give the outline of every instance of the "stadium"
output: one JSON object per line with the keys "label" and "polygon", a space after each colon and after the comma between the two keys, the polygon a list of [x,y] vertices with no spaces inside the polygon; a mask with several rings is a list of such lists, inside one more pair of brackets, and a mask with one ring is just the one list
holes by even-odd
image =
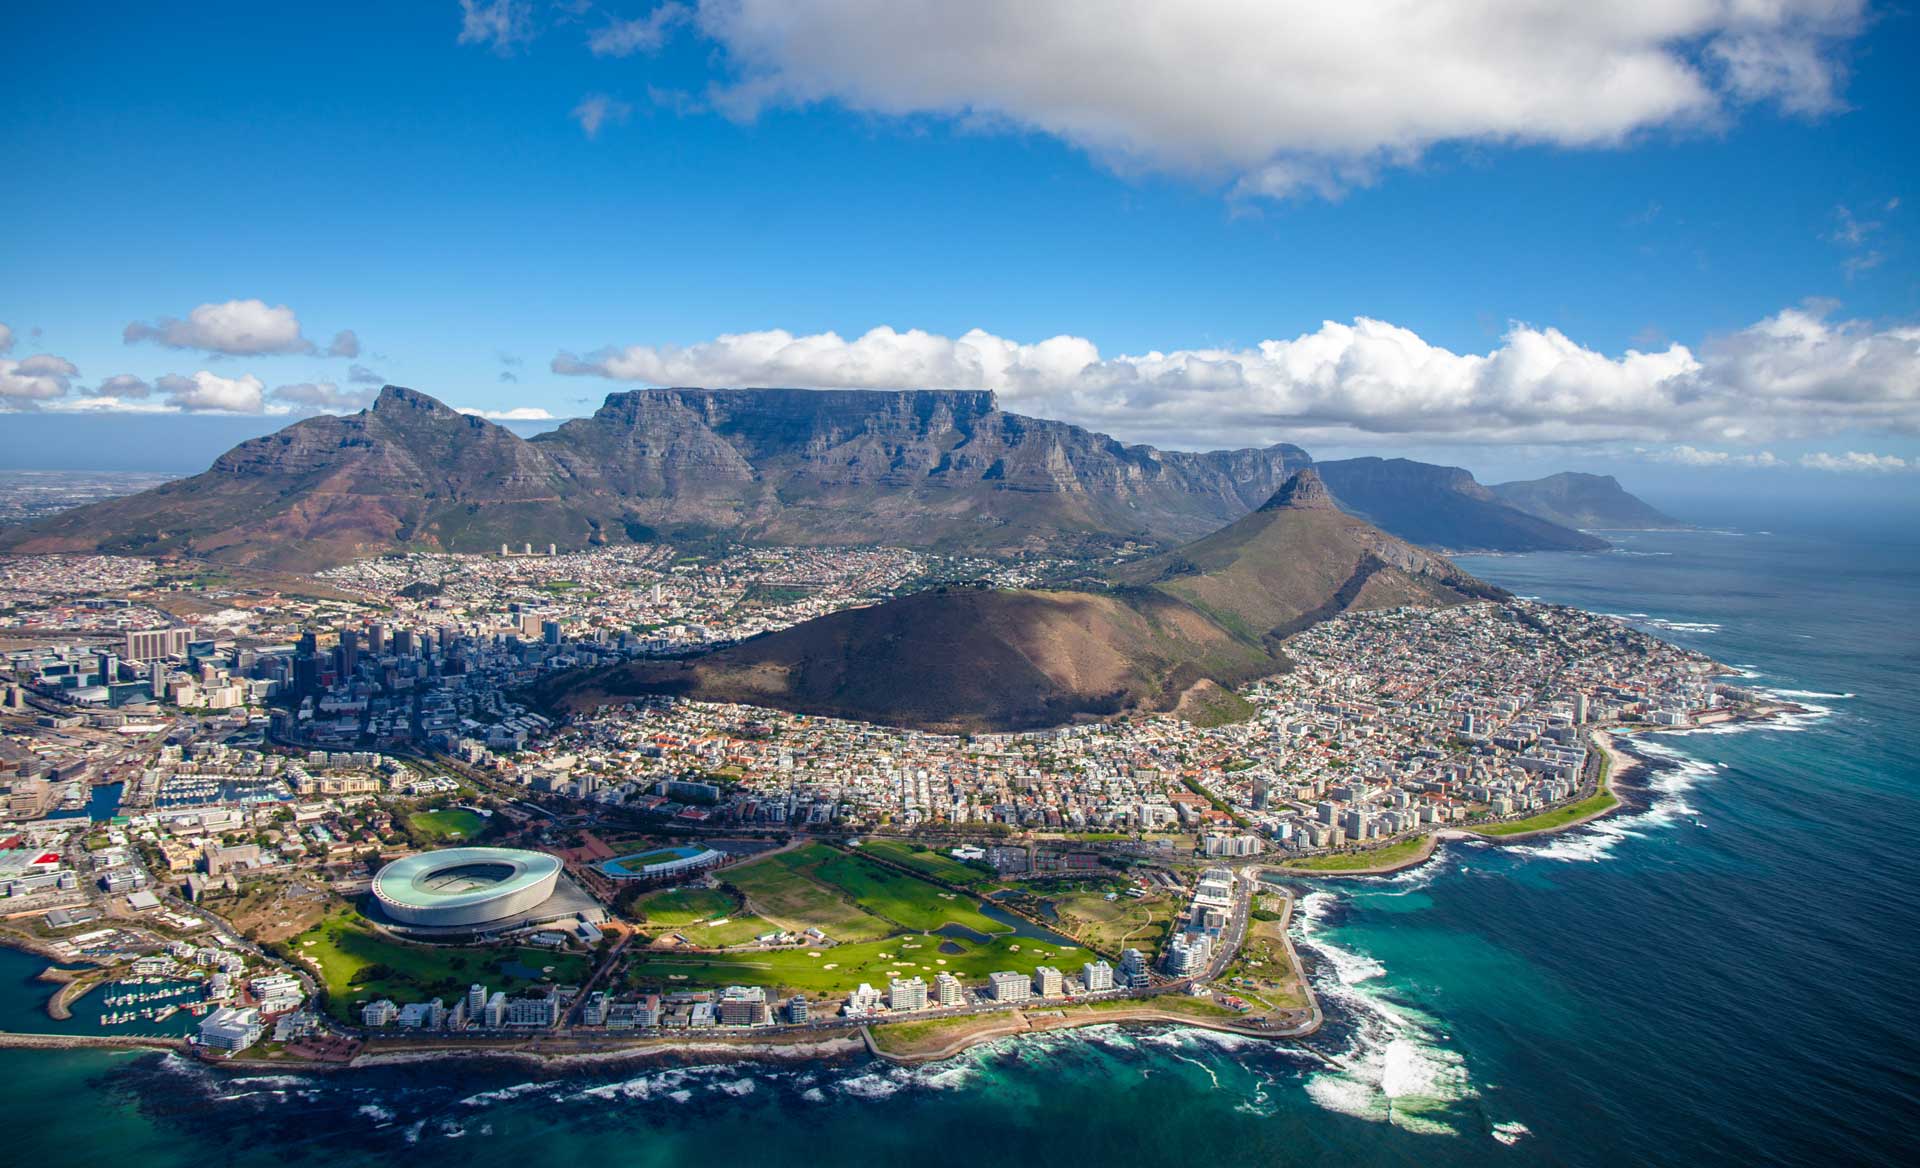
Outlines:
{"label": "stadium", "polygon": [[382,868],[371,883],[372,896],[383,923],[401,932],[427,936],[493,934],[579,914],[583,907],[598,908],[562,877],[563,866],[559,859],[541,852],[504,848],[467,847],[426,852],[396,860]]}
{"label": "stadium", "polygon": [[607,860],[598,865],[599,870],[608,877],[618,880],[662,881],[687,877],[714,867],[729,858],[725,853],[702,847],[681,846],[661,848]]}

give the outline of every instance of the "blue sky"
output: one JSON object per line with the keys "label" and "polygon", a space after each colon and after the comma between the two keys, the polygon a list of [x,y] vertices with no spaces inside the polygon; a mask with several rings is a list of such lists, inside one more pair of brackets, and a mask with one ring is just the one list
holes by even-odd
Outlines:
{"label": "blue sky", "polygon": [[[988,3],[953,27],[955,6],[735,0],[703,6],[434,1],[371,5],[54,5],[23,0],[0,11],[15,113],[4,135],[14,181],[0,185],[0,307],[16,410],[97,410],[128,434],[138,411],[348,409],[382,377],[475,409],[587,413],[607,391],[687,376],[743,384],[991,384],[1016,408],[1179,447],[1296,438],[1317,451],[1408,452],[1462,462],[1779,462],[1858,453],[1913,462],[1920,414],[1920,285],[1914,259],[1916,16],[1898,9],[1809,0],[1770,24],[1706,1],[1691,25],[1589,29],[1577,18],[1425,30],[1412,42],[1357,3],[1349,26],[1305,32],[1220,4],[1090,34],[1061,11],[996,20]],[[199,306],[256,300],[298,322],[286,353],[240,352],[216,327],[167,331]],[[1624,93],[1532,60],[1586,61],[1597,45],[1647,73]],[[1631,368],[1626,350],[1669,355],[1665,366]],[[1321,328],[1382,322],[1371,340]],[[1221,45],[1254,45],[1247,61],[1220,60]],[[351,329],[358,356],[324,356]],[[1311,342],[1259,358],[1262,341]],[[1064,334],[1078,347],[1031,349]]]}

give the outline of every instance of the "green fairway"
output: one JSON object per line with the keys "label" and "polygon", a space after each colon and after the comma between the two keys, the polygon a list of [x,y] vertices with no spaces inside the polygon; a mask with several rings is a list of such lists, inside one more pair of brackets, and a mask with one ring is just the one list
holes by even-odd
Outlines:
{"label": "green fairway", "polygon": [[754,910],[767,919],[799,932],[814,926],[836,941],[876,940],[897,931],[891,923],[860,908],[839,891],[816,882],[805,874],[806,856],[821,845],[812,845],[798,851],[778,854],[725,872],[724,880],[748,898]]}
{"label": "green fairway", "polygon": [[763,934],[777,930],[778,926],[747,911],[735,895],[722,890],[693,888],[665,890],[641,897],[636,903],[636,910],[644,916],[644,928],[651,934],[677,933],[693,944],[709,948],[721,948],[748,943]]}
{"label": "green fairway", "polygon": [[1562,827],[1574,821],[1610,809],[1618,803],[1618,799],[1608,791],[1602,790],[1582,801],[1517,821],[1470,827],[1477,833],[1489,836],[1503,836]]}
{"label": "green fairway", "polygon": [[923,880],[903,875],[857,855],[828,850],[807,872],[813,878],[850,895],[862,908],[913,932],[931,932],[950,922],[986,935],[1007,931],[1007,927],[982,914],[977,899],[948,891]]}
{"label": "green fairway", "polygon": [[1052,965],[1071,975],[1095,955],[1079,947],[1063,947],[1005,935],[980,944],[921,935],[816,949],[791,949],[719,954],[700,953],[645,952],[634,957],[629,967],[629,982],[637,988],[656,990],[711,987],[735,984],[766,986],[784,996],[795,992],[831,996],[843,995],[863,982],[883,988],[891,976],[921,976],[931,984],[939,972],[949,972],[971,984],[985,982],[989,973],[1007,970],[1029,973],[1039,965]]}
{"label": "green fairway", "polygon": [[591,969],[587,956],[516,947],[472,948],[408,944],[376,933],[353,909],[336,912],[290,942],[294,951],[318,963],[329,997],[329,1009],[337,1018],[358,1023],[358,1006],[385,996],[400,1004],[437,997],[450,1006],[474,981],[511,994],[537,984],[578,984]]}
{"label": "green fairway", "polygon": [[939,850],[908,841],[889,839],[866,839],[858,850],[912,869],[944,882],[964,887],[975,887],[994,882],[995,876],[989,869],[959,861]]}
{"label": "green fairway", "polygon": [[837,942],[874,940],[901,932],[931,932],[949,923],[983,934],[1006,932],[1008,928],[981,913],[979,900],[891,870],[873,861],[824,844],[811,843],[793,851],[777,854],[727,872],[726,880],[748,897],[754,910],[766,918],[799,930],[816,926]]}
{"label": "green fairway", "polygon": [[415,812],[408,817],[408,823],[415,835],[429,843],[469,840],[478,836],[487,826],[487,819],[475,812],[458,807],[438,810]]}
{"label": "green fairway", "polygon": [[1388,866],[1408,860],[1419,854],[1427,839],[1423,834],[1387,846],[1355,852],[1287,860],[1280,866],[1291,870],[1341,872]]}

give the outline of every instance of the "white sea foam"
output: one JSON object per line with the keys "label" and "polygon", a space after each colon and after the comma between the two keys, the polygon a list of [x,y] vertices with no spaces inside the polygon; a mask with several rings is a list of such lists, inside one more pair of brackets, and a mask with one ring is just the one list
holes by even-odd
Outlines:
{"label": "white sea foam", "polygon": [[276,1089],[283,1090],[310,1087],[313,1081],[305,1077],[292,1075],[265,1075],[238,1077],[226,1080],[230,1085],[252,1087],[258,1089]]}
{"label": "white sea foam", "polygon": [[847,1078],[835,1084],[835,1089],[843,1094],[862,1099],[881,1099],[888,1098],[898,1093],[908,1085],[904,1076],[888,1072],[875,1071]]}
{"label": "white sea foam", "polygon": [[480,1107],[505,1102],[527,1095],[551,1089],[557,1084],[550,1081],[521,1083],[513,1086],[475,1094],[459,1101],[455,1106]]}
{"label": "white sea foam", "polygon": [[756,1082],[748,1076],[738,1079],[711,1084],[713,1090],[735,1097],[750,1095],[756,1090]]}
{"label": "white sea foam", "polygon": [[618,1099],[646,1100],[662,1094],[670,1098],[687,1084],[726,1073],[738,1074],[743,1064],[734,1063],[676,1068],[653,1071],[615,1082],[597,1085],[581,1091],[570,1099],[608,1101]]}
{"label": "white sea foam", "polygon": [[363,1104],[357,1109],[357,1113],[375,1121],[376,1125],[384,1125],[392,1122],[396,1117],[395,1113],[388,1109],[377,1104]]}
{"label": "white sea foam", "polygon": [[1459,1134],[1445,1114],[1452,1105],[1477,1094],[1461,1055],[1445,1046],[1435,1022],[1411,1008],[1391,1000],[1378,984],[1386,971],[1379,961],[1334,943],[1325,936],[1323,922],[1333,902],[1331,893],[1313,892],[1302,898],[1295,915],[1296,944],[1314,951],[1322,960],[1313,985],[1323,1001],[1343,1007],[1353,1020],[1354,1033],[1347,1050],[1331,1059],[1337,1068],[1308,1075],[1303,1086],[1310,1099],[1326,1109],[1427,1134]]}
{"label": "white sea foam", "polygon": [[1491,1133],[1494,1139],[1507,1146],[1512,1146],[1531,1133],[1530,1129],[1518,1121],[1506,1121],[1493,1124]]}

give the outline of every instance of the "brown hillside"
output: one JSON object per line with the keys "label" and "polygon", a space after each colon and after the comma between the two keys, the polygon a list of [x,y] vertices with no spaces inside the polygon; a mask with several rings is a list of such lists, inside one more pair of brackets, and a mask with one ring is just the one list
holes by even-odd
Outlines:
{"label": "brown hillside", "polygon": [[1278,642],[1290,632],[1348,609],[1451,604],[1492,591],[1438,557],[1413,548],[1334,508],[1317,478],[1300,471],[1262,510],[1177,552],[1131,565],[1104,591],[938,589],[863,609],[837,613],[687,661],[641,662],[549,680],[535,696],[553,708],[577,710],[647,694],[670,694],[949,732],[1025,729],[1136,710],[1219,707],[1218,701],[1181,703],[1186,695],[1233,687],[1288,667]]}

